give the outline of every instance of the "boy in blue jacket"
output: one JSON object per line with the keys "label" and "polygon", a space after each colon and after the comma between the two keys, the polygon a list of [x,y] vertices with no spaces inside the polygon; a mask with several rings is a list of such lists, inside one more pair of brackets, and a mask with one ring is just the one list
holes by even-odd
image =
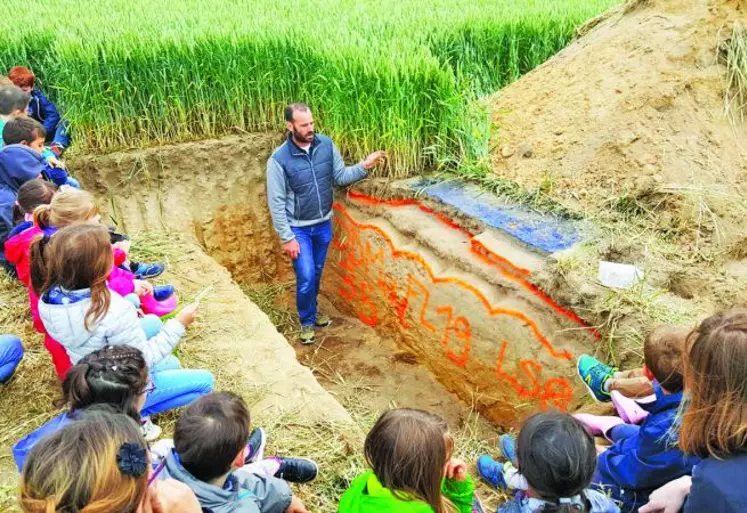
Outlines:
{"label": "boy in blue jacket", "polygon": [[36,78],[32,71],[22,66],[16,66],[10,69],[8,76],[11,82],[31,96],[27,114],[34,119],[40,122],[44,126],[50,147],[58,158],[70,146],[70,138],[68,134],[68,122],[63,119],[54,103],[47,98],[35,84]]}
{"label": "boy in blue jacket", "polygon": [[8,121],[3,129],[3,139],[7,145],[0,150],[0,265],[14,276],[15,270],[6,260],[4,252],[4,244],[13,226],[13,208],[19,188],[28,181],[37,178],[47,178],[58,184],[62,183],[80,188],[77,181],[68,176],[66,170],[48,165],[41,153],[44,142],[44,129],[37,121],[24,116]]}
{"label": "boy in blue jacket", "polygon": [[25,116],[21,116],[8,121],[3,128],[2,137],[5,146],[0,152],[6,152],[3,160],[7,166],[20,165],[29,165],[32,161],[34,166],[41,166],[38,174],[59,186],[68,185],[80,189],[79,183],[69,175],[65,169],[57,162],[53,165],[43,157],[44,147],[44,140],[46,133],[42,125],[35,120]]}
{"label": "boy in blue jacket", "polygon": [[[694,466],[699,462],[699,458],[687,456],[680,450],[675,426],[679,407],[682,400],[683,380],[683,354],[685,341],[689,330],[680,327],[662,326],[652,331],[644,342],[645,373],[651,378],[654,396],[635,402],[649,413],[640,425],[625,424],[621,418],[580,414],[574,415],[595,435],[604,436],[614,444],[598,455],[596,473],[592,483],[593,488],[608,494],[619,503],[622,513],[635,512],[646,503],[651,492],[666,483],[682,476],[691,474]],[[482,459],[479,465],[480,474],[490,482],[516,483],[515,475],[495,462],[493,466],[486,460]],[[605,380],[614,378],[615,370],[595,360],[595,369],[586,370],[602,378],[592,380],[595,386],[602,387]]]}
{"label": "boy in blue jacket", "polygon": [[[620,418],[585,415],[576,416],[595,434],[603,435],[613,442],[612,446],[599,455],[597,473],[593,482],[599,489],[611,493],[612,497],[621,502],[623,512],[636,511],[648,501],[649,494],[658,487],[681,476],[690,474],[700,459],[686,455],[680,450],[676,430],[677,413],[682,400],[683,380],[683,351],[689,330],[680,327],[662,326],[652,331],[644,342],[644,371],[651,379],[655,397],[636,401],[648,414],[640,426],[625,424]],[[614,375],[614,370],[599,362],[597,372],[610,376]]]}

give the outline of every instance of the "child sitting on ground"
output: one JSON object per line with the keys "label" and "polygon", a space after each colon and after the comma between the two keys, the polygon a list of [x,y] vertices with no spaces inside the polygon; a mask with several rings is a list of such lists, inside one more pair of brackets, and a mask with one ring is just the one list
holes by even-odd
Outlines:
{"label": "child sitting on ground", "polygon": [[149,483],[150,475],[148,468],[149,457],[146,443],[133,420],[125,415],[104,411],[87,411],[80,420],[42,440],[30,454],[22,475],[18,500],[21,510],[26,513],[137,513],[202,513],[199,504],[191,491],[180,483],[171,480]]}
{"label": "child sitting on ground", "polygon": [[0,152],[0,161],[5,167],[27,169],[33,171],[58,185],[68,185],[80,189],[80,184],[68,174],[61,162],[57,160],[49,161],[43,157],[45,131],[44,127],[34,119],[25,116],[21,116],[8,121],[3,128],[2,135],[4,146]]}
{"label": "child sitting on ground", "polygon": [[78,419],[81,412],[93,406],[105,404],[117,412],[124,413],[142,425],[143,433],[147,440],[155,440],[162,431],[148,420],[151,415],[187,405],[199,397],[211,392],[213,387],[213,377],[209,371],[179,369],[150,373],[142,353],[135,348],[125,345],[115,346],[106,346],[85,356],[79,363],[70,369],[62,385],[63,395],[62,403],[67,407],[67,411],[49,421],[13,445],[12,452],[18,469],[22,470],[27,455],[40,440]]}
{"label": "child sitting on ground", "polygon": [[15,66],[9,70],[8,76],[12,83],[31,96],[27,112],[29,116],[42,124],[49,137],[50,147],[58,157],[70,146],[70,138],[68,134],[68,123],[60,115],[55,104],[48,99],[35,84],[36,78],[32,71],[22,66]]}
{"label": "child sitting on ground", "polygon": [[156,335],[148,339],[139,319],[135,305],[107,287],[107,279],[112,271],[113,257],[108,230],[101,225],[79,224],[64,228],[51,237],[44,237],[33,242],[31,252],[32,270],[31,274],[33,290],[39,298],[39,314],[47,333],[64,347],[72,363],[76,363],[87,354],[107,345],[132,345],[142,351],[151,370],[172,368],[174,358],[167,358],[183,336],[186,328],[194,322],[198,305],[190,305],[181,310],[174,318],[167,321]]}
{"label": "child sitting on ground", "polygon": [[[163,468],[162,476],[178,480],[191,488],[205,511],[241,511],[247,513],[308,513],[302,502],[294,496],[287,483],[276,477],[241,471],[248,457],[247,437],[250,431],[249,411],[241,398],[229,392],[220,392],[201,397],[181,413],[174,430],[174,449],[167,454],[159,469]],[[316,464],[309,461],[307,471],[309,477],[316,476]]]}
{"label": "child sitting on ground", "polygon": [[522,424],[517,445],[518,470],[526,481],[528,490],[518,492],[512,500],[498,508],[497,513],[620,513],[619,509],[615,502],[602,493],[589,488],[596,468],[596,451],[593,438],[579,421],[566,414],[555,412],[544,412],[530,417]]}
{"label": "child sitting on ground", "polygon": [[376,513],[392,511],[402,513],[446,513],[453,510],[462,513],[471,513],[473,509],[474,485],[471,477],[467,475],[464,463],[452,458],[454,442],[448,431],[447,423],[438,416],[420,410],[404,409],[394,409],[383,414],[369,433],[365,441],[364,450],[367,463],[373,469],[356,478],[340,500],[338,513]]}
{"label": "child sitting on ground", "polygon": [[[622,512],[634,511],[647,502],[649,493],[654,489],[671,480],[691,473],[694,465],[698,462],[697,458],[686,457],[679,448],[674,426],[682,398],[683,378],[682,358],[685,340],[689,331],[681,327],[663,326],[652,331],[644,342],[645,372],[653,377],[652,385],[655,395],[647,400],[640,400],[636,403],[647,413],[641,425],[626,424],[622,418],[579,414],[575,415],[593,434],[605,437],[614,444],[599,454],[596,473],[593,480],[593,487],[603,491],[622,504]],[[510,468],[502,467],[485,456],[478,461],[478,467],[482,476],[491,483],[512,485],[521,488],[521,484],[512,473]],[[502,437],[501,444],[505,453],[511,453],[510,444]]]}

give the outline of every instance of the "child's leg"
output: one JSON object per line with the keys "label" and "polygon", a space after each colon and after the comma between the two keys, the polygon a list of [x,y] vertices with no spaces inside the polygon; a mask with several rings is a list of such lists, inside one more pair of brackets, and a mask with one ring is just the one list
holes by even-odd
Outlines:
{"label": "child's leg", "polygon": [[652,395],[654,391],[652,383],[644,376],[638,376],[634,377],[624,377],[620,378],[616,377],[610,380],[609,387],[611,391],[615,390],[619,392],[623,395],[630,398],[640,398]]}
{"label": "child's leg", "polygon": [[150,339],[155,336],[159,333],[161,329],[163,324],[161,320],[158,316],[152,314],[148,314],[139,319],[142,328],[145,333],[147,339]]}
{"label": "child's leg", "polygon": [[0,383],[4,382],[10,379],[23,357],[24,351],[20,338],[13,335],[2,335],[0,338]]}
{"label": "child's leg", "polygon": [[504,477],[509,489],[516,490],[528,490],[529,488],[527,481],[511,463],[509,462],[504,464]]}
{"label": "child's leg", "polygon": [[274,477],[280,468],[280,459],[272,456],[271,458],[267,458],[254,463],[247,464],[235,471],[238,473],[244,473],[260,475],[266,477]]}
{"label": "child's leg", "polygon": [[613,427],[609,430],[607,434],[607,438],[614,442],[617,442],[637,435],[640,430],[640,426],[629,424],[618,424]]}
{"label": "child's leg", "polygon": [[214,384],[214,379],[211,373],[205,370],[168,370],[152,372],[151,377],[155,386],[154,390],[148,394],[141,415],[148,416],[175,408],[187,405],[201,396],[212,392]]}
{"label": "child's leg", "polygon": [[177,357],[172,354],[167,356],[153,366],[150,370],[151,375],[157,372],[167,371],[174,370],[181,370],[182,366]]}
{"label": "child's leg", "polygon": [[619,416],[628,424],[640,424],[649,414],[646,410],[639,405],[636,401],[625,396],[616,390],[611,391],[611,399]]}

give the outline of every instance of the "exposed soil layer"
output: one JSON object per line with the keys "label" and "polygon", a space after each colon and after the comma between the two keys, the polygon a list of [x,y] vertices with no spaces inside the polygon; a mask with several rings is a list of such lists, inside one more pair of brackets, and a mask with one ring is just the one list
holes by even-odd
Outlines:
{"label": "exposed soil layer", "polygon": [[[726,68],[723,63],[723,43],[731,36],[733,23],[746,19],[747,5],[743,0],[631,0],[582,28],[583,36],[553,58],[494,96],[491,111],[497,129],[493,144],[492,162],[494,174],[516,182],[524,189],[537,190],[558,203],[591,219],[599,230],[582,251],[558,256],[558,265],[537,277],[542,287],[583,314],[614,342],[607,350],[621,362],[640,359],[641,337],[657,323],[694,323],[715,310],[747,303],[747,284],[742,275],[747,237],[747,124],[725,113]],[[595,286],[599,259],[638,265],[646,272],[646,285],[634,291],[619,293]]]}

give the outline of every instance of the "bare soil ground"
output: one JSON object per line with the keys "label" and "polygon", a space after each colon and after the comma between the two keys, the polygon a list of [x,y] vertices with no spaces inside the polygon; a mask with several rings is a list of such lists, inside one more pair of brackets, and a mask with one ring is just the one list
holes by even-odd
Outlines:
{"label": "bare soil ground", "polygon": [[[539,190],[556,202],[591,219],[597,227],[593,242],[572,254],[559,256],[555,272],[539,280],[548,290],[592,321],[596,318],[611,340],[622,340],[622,358],[635,355],[641,332],[660,322],[690,323],[715,310],[747,302],[747,283],[742,272],[747,240],[747,125],[725,112],[726,71],[720,50],[735,21],[745,19],[747,5],[743,0],[634,0],[588,24],[581,32],[585,34],[554,58],[495,95],[491,108],[498,131],[493,143],[492,165],[495,175],[515,181],[525,189]],[[599,259],[640,265],[648,273],[645,286],[622,294],[593,287]]]}

